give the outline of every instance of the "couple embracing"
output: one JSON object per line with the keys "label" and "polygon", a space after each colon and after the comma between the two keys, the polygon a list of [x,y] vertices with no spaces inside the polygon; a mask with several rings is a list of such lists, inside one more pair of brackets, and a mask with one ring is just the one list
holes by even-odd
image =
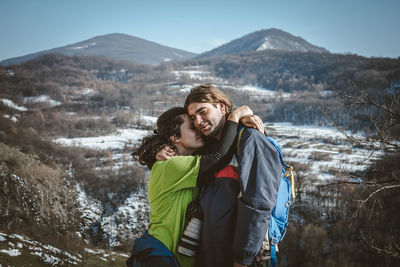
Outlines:
{"label": "couple embracing", "polygon": [[[281,176],[281,165],[278,152],[264,135],[264,128],[261,120],[246,105],[232,110],[232,102],[226,94],[210,84],[194,87],[187,97],[183,108],[173,108],[163,113],[157,120],[157,128],[153,135],[144,138],[141,145],[133,151],[134,158],[151,169],[148,187],[148,195],[150,207],[150,221],[148,229],[141,238],[135,240],[131,258],[127,262],[127,266],[230,266],[257,266],[256,257],[266,234],[279,185]],[[190,257],[178,252],[179,243],[187,223],[186,216],[187,206],[194,201],[198,202],[203,218],[199,246],[194,257]],[[238,144],[237,137],[239,124],[245,126]],[[239,148],[240,154],[236,153]]]}

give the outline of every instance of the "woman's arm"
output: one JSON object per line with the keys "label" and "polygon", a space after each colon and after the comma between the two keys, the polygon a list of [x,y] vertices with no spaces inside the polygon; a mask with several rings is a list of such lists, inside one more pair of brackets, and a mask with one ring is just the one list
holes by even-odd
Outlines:
{"label": "woman's arm", "polygon": [[246,116],[252,115],[252,112],[250,108],[246,106],[241,106],[230,113],[228,117],[224,127],[223,132],[217,146],[216,150],[212,153],[201,156],[200,163],[199,176],[203,175],[210,170],[222,159],[228,154],[229,150],[236,138],[237,132],[238,121],[242,118]]}
{"label": "woman's arm", "polygon": [[240,123],[242,123],[245,127],[258,129],[257,130],[261,133],[264,134],[265,132],[264,126],[262,121],[260,117],[256,115],[253,114],[253,115],[246,116],[240,119]]}
{"label": "woman's arm", "polygon": [[[264,135],[265,131],[263,123],[259,116],[253,114],[253,115],[244,116],[240,119],[240,123],[249,128],[254,128],[261,132]],[[157,152],[155,158],[157,161],[161,161],[170,159],[171,157],[176,156],[176,152],[170,147],[169,146],[165,146],[164,148]]]}

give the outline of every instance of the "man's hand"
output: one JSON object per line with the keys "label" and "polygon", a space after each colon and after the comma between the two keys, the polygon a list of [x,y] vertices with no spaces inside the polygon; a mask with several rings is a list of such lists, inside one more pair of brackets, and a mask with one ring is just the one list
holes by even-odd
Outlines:
{"label": "man's hand", "polygon": [[248,266],[244,265],[234,262],[234,267],[246,267]]}
{"label": "man's hand", "polygon": [[264,126],[262,121],[260,117],[256,115],[248,115],[250,116],[246,116],[240,119],[240,121],[244,126],[257,129],[260,133],[264,134]]}
{"label": "man's hand", "polygon": [[169,146],[166,146],[156,154],[156,160],[159,161],[167,160],[176,155],[175,151]]}

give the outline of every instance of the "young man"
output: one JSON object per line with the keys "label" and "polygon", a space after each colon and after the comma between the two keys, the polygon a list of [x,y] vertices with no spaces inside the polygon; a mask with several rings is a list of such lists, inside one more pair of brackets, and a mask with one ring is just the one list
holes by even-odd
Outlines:
{"label": "young man", "polygon": [[[200,202],[204,217],[201,242],[197,255],[196,266],[250,266],[258,253],[270,222],[271,212],[274,207],[281,177],[281,165],[278,153],[271,143],[257,129],[245,128],[242,134],[239,146],[240,154],[236,156],[220,171],[207,180],[200,198]],[[208,144],[211,148],[220,138],[226,119],[232,108],[232,102],[228,96],[212,85],[206,84],[192,89],[185,102],[185,107],[196,128],[209,139]],[[231,150],[236,150],[236,144],[234,144]],[[258,122],[257,117],[252,118]]]}

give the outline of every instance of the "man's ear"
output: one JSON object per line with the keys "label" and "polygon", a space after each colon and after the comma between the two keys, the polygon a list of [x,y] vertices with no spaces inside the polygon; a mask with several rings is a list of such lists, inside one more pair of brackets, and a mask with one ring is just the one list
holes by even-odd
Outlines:
{"label": "man's ear", "polygon": [[226,105],[224,103],[220,102],[216,105],[219,105],[222,115],[226,115],[227,114]]}

